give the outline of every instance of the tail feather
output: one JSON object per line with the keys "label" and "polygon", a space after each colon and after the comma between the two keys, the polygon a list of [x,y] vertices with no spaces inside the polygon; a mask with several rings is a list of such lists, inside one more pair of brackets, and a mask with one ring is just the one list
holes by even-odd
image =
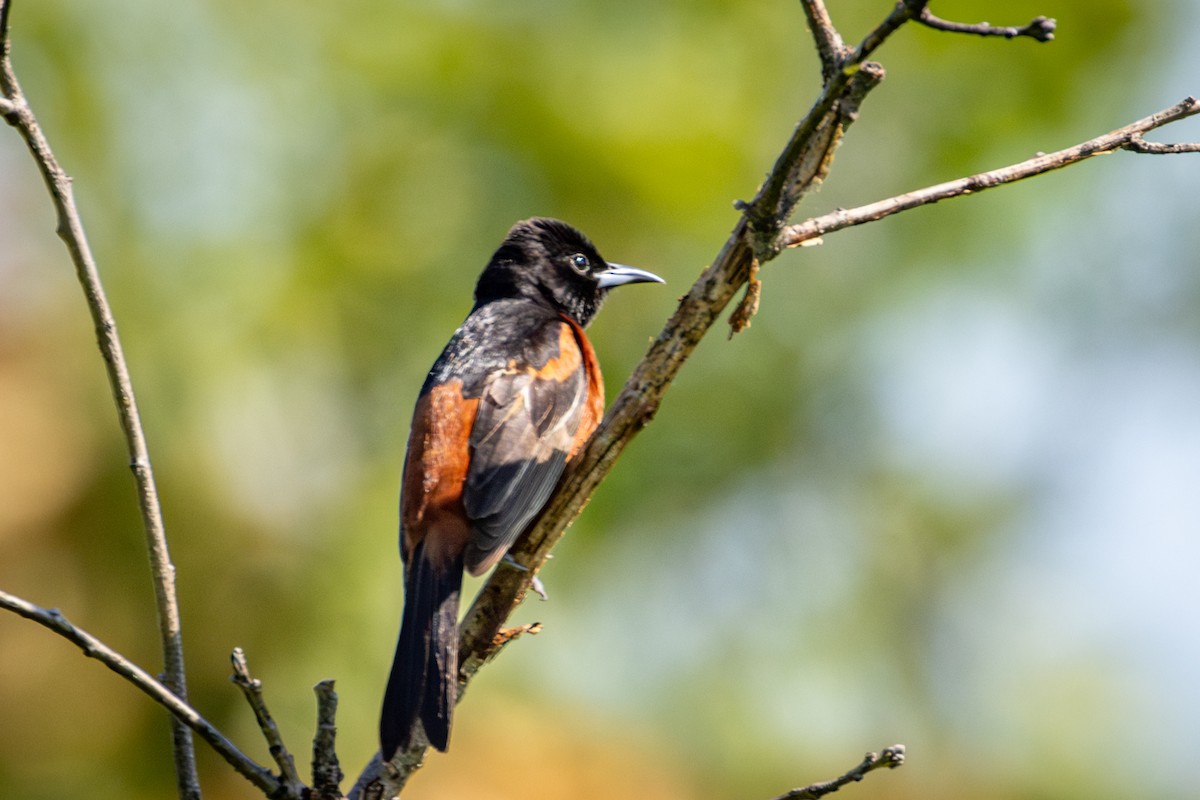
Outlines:
{"label": "tail feather", "polygon": [[384,698],[380,724],[381,753],[389,760],[397,750],[406,749],[413,744],[418,730],[423,730],[425,738],[436,749],[446,752],[458,685],[458,641],[457,620],[462,578],[462,559],[441,570],[424,557],[423,543],[419,543],[411,555],[406,584],[406,592],[402,623],[395,656]]}

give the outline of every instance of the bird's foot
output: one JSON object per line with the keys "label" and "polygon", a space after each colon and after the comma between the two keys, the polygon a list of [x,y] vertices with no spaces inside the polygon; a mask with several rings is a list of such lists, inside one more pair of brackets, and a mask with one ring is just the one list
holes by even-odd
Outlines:
{"label": "bird's foot", "polygon": [[[540,599],[544,601],[549,599],[542,582],[536,575],[532,579],[530,587],[533,592],[538,595]],[[522,572],[529,572],[529,568],[516,562],[509,553],[503,557],[502,562],[515,569]]]}

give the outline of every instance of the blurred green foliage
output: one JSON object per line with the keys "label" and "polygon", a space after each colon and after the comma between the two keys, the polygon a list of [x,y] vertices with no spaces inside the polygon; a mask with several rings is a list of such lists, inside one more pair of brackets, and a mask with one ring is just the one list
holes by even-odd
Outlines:
{"label": "blurred green foliage", "polygon": [[[1078,431],[1035,421],[1080,418],[1060,386],[1160,379],[1134,368],[1197,346],[1196,164],[1120,156],[976,198],[918,210],[784,256],[766,270],[762,312],[743,336],[706,342],[544,572],[552,599],[519,612],[547,623],[545,635],[520,641],[471,686],[449,756],[434,756],[412,785],[412,797],[767,797],[847,769],[864,749],[906,741],[912,763],[857,790],[879,797],[1120,798],[1150,786],[1158,798],[1195,796],[1196,779],[1162,757],[1187,743],[1161,684],[1120,643],[1149,637],[1138,613],[1096,638],[1071,638],[1089,606],[1032,564],[1074,563],[1089,543],[1042,544],[1044,531],[1084,530],[1084,521],[1038,527],[1079,465]],[[663,274],[669,287],[615,296],[593,330],[612,396],[693,277],[715,254],[735,220],[732,200],[749,197],[818,87],[817,63],[796,3],[425,0],[339,3],[111,0],[95,3],[15,3],[13,60],[33,106],[75,186],[130,359],[160,484],[179,583],[193,704],[261,761],[267,758],[247,709],[227,680],[229,650],[243,646],[293,749],[304,760],[314,722],[313,683],[338,679],[340,751],[352,776],[367,759],[401,605],[395,497],[411,405],[428,366],[469,307],[474,278],[513,220],[537,214],[563,217],[587,231],[607,256]],[[0,586],[66,615],[154,672],[159,652],[138,516],[103,372],[42,185],[15,135],[0,137]],[[1192,5],[1099,0],[935,3],[943,18],[1021,24],[1039,13],[1059,18],[1059,37],[1048,46],[903,29],[879,54],[889,78],[868,100],[824,187],[800,212],[855,205],[1082,141],[1197,92],[1180,78]],[[166,798],[173,787],[164,712],[60,640],[17,618],[0,616],[0,797]],[[830,4],[843,36],[854,41],[887,13],[889,1]],[[208,797],[253,797],[253,790],[200,746]],[[1125,468],[1152,473],[1163,457],[1152,449]]]}

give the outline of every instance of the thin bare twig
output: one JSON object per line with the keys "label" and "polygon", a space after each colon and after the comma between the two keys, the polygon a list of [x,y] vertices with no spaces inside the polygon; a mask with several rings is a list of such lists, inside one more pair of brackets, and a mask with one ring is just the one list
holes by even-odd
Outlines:
{"label": "thin bare twig", "polygon": [[[11,44],[8,35],[10,0],[0,0],[0,94],[6,101],[2,117],[21,134],[41,172],[58,216],[57,232],[67,246],[90,311],[117,408],[135,482],[152,572],[166,685],[177,698],[187,701],[187,692],[180,619],[175,583],[175,568],[170,559],[158,493],[130,375],[113,316],[77,209],[70,178],[58,163],[22,91],[10,59]],[[178,791],[183,800],[199,800],[200,794],[191,730],[175,716],[171,725]]]}
{"label": "thin bare twig", "polygon": [[846,54],[846,48],[839,33],[833,25],[830,16],[823,0],[801,0],[801,5],[805,14],[822,66],[823,83],[828,83],[841,68]]}
{"label": "thin bare twig", "polygon": [[341,769],[336,751],[336,715],[339,698],[334,690],[334,681],[327,680],[319,682],[314,688],[317,697],[318,713],[317,727],[313,742],[312,780],[312,800],[339,800],[342,796],[339,785],[345,776]]}
{"label": "thin bare twig", "polygon": [[280,776],[287,796],[300,797],[305,787],[298,774],[294,759],[286,747],[275,721],[267,708],[263,694],[261,680],[251,677],[244,651],[239,647],[232,651],[231,659],[233,670],[232,681],[241,689],[251,708],[268,745],[270,754],[280,769]]}
{"label": "thin bare twig", "polygon": [[859,44],[845,59],[844,69],[853,67],[864,62],[893,34],[906,23],[916,17],[926,5],[927,0],[898,0],[892,10],[883,21],[867,34]]}
{"label": "thin bare twig", "polygon": [[884,767],[891,769],[901,766],[904,762],[906,753],[904,745],[898,743],[879,752],[868,752],[861,763],[838,778],[828,781],[811,784],[806,787],[794,789],[774,799],[777,800],[817,800],[836,791],[849,783],[861,781],[866,775],[875,770]]}
{"label": "thin bare twig", "polygon": [[1008,38],[1027,37],[1043,43],[1053,40],[1056,27],[1056,19],[1041,16],[1035,17],[1031,22],[1022,27],[1008,26],[993,26],[986,22],[975,24],[953,22],[939,18],[930,11],[927,7],[923,7],[915,21],[933,29],[948,32]]}
{"label": "thin bare twig", "polygon": [[1056,20],[1040,16],[1022,28],[992,26],[986,23],[976,25],[952,22],[937,17],[928,10],[928,0],[898,0],[893,10],[884,21],[866,36],[848,59],[849,64],[861,63],[867,58],[906,22],[913,20],[933,29],[956,33],[967,33],[985,36],[998,36],[1009,38],[1021,36],[1033,38],[1041,42],[1053,41],[1056,24]]}
{"label": "thin bare twig", "polygon": [[1174,143],[1162,143],[1146,141],[1141,134],[1135,134],[1123,148],[1131,152],[1146,154],[1156,154],[1160,155],[1169,154],[1195,153],[1200,152],[1200,142]]}
{"label": "thin bare twig", "polygon": [[805,244],[828,233],[879,219],[897,213],[950,198],[971,194],[1068,166],[1090,158],[1123,149],[1134,149],[1140,152],[1200,152],[1200,143],[1168,146],[1173,149],[1151,150],[1138,149],[1142,134],[1175,121],[1200,113],[1200,102],[1190,96],[1174,106],[1119,129],[1063,150],[1043,155],[995,170],[928,187],[852,209],[842,209],[784,228],[776,245],[781,249]]}
{"label": "thin bare twig", "polygon": [[111,670],[127,680],[193,730],[241,774],[267,795],[273,797],[281,790],[281,784],[270,771],[255,762],[243,753],[190,705],[171,691],[167,686],[87,632],[73,625],[57,609],[46,609],[0,590],[0,606],[41,625],[75,644],[86,656],[97,659]]}

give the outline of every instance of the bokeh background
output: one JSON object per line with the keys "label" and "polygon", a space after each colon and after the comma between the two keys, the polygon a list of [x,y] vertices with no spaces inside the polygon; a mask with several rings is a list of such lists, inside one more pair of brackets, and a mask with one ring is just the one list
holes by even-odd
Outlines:
{"label": "bokeh background", "polygon": [[[1114,155],[1005,189],[900,215],[783,256],[766,269],[762,311],[745,335],[707,339],[543,572],[552,600],[526,603],[517,620],[546,623],[478,677],[461,707],[451,754],[431,756],[409,792],[419,798],[764,798],[847,769],[866,750],[904,741],[911,763],[845,792],[863,798],[1197,798],[1200,725],[1200,157]],[[306,762],[314,723],[313,683],[335,677],[341,698],[339,751],[351,776],[367,761],[402,602],[394,507],[409,414],[426,369],[467,310],[476,274],[513,220],[542,213],[582,226],[609,257],[662,273],[669,285],[618,292],[592,329],[613,395],[694,276],[713,256],[817,87],[818,68],[797,3],[434,0],[297,4],[280,0],[46,0],[13,9],[14,61],[32,104],[75,185],[139,391],[178,575],[193,703],[253,756],[268,761],[251,716],[229,678],[228,651],[242,645],[293,750]],[[14,131],[0,135],[0,588],[54,608],[150,669],[159,669],[152,594],[131,481],[91,327],[38,175]],[[1059,18],[1059,38],[1046,45],[903,30],[878,55],[889,72],[844,144],[827,185],[799,214],[855,205],[1073,144],[1200,93],[1200,3],[1116,0],[961,1],[933,5],[946,18],[1022,24],[1039,13]],[[0,615],[0,798],[168,798],[173,792],[166,717],[159,708],[64,641],[13,615]],[[889,11],[888,0],[831,3],[843,35],[855,41]],[[209,798],[255,797],[255,790],[198,745]],[[1192,121],[1161,132],[1161,140],[1200,139]]]}

